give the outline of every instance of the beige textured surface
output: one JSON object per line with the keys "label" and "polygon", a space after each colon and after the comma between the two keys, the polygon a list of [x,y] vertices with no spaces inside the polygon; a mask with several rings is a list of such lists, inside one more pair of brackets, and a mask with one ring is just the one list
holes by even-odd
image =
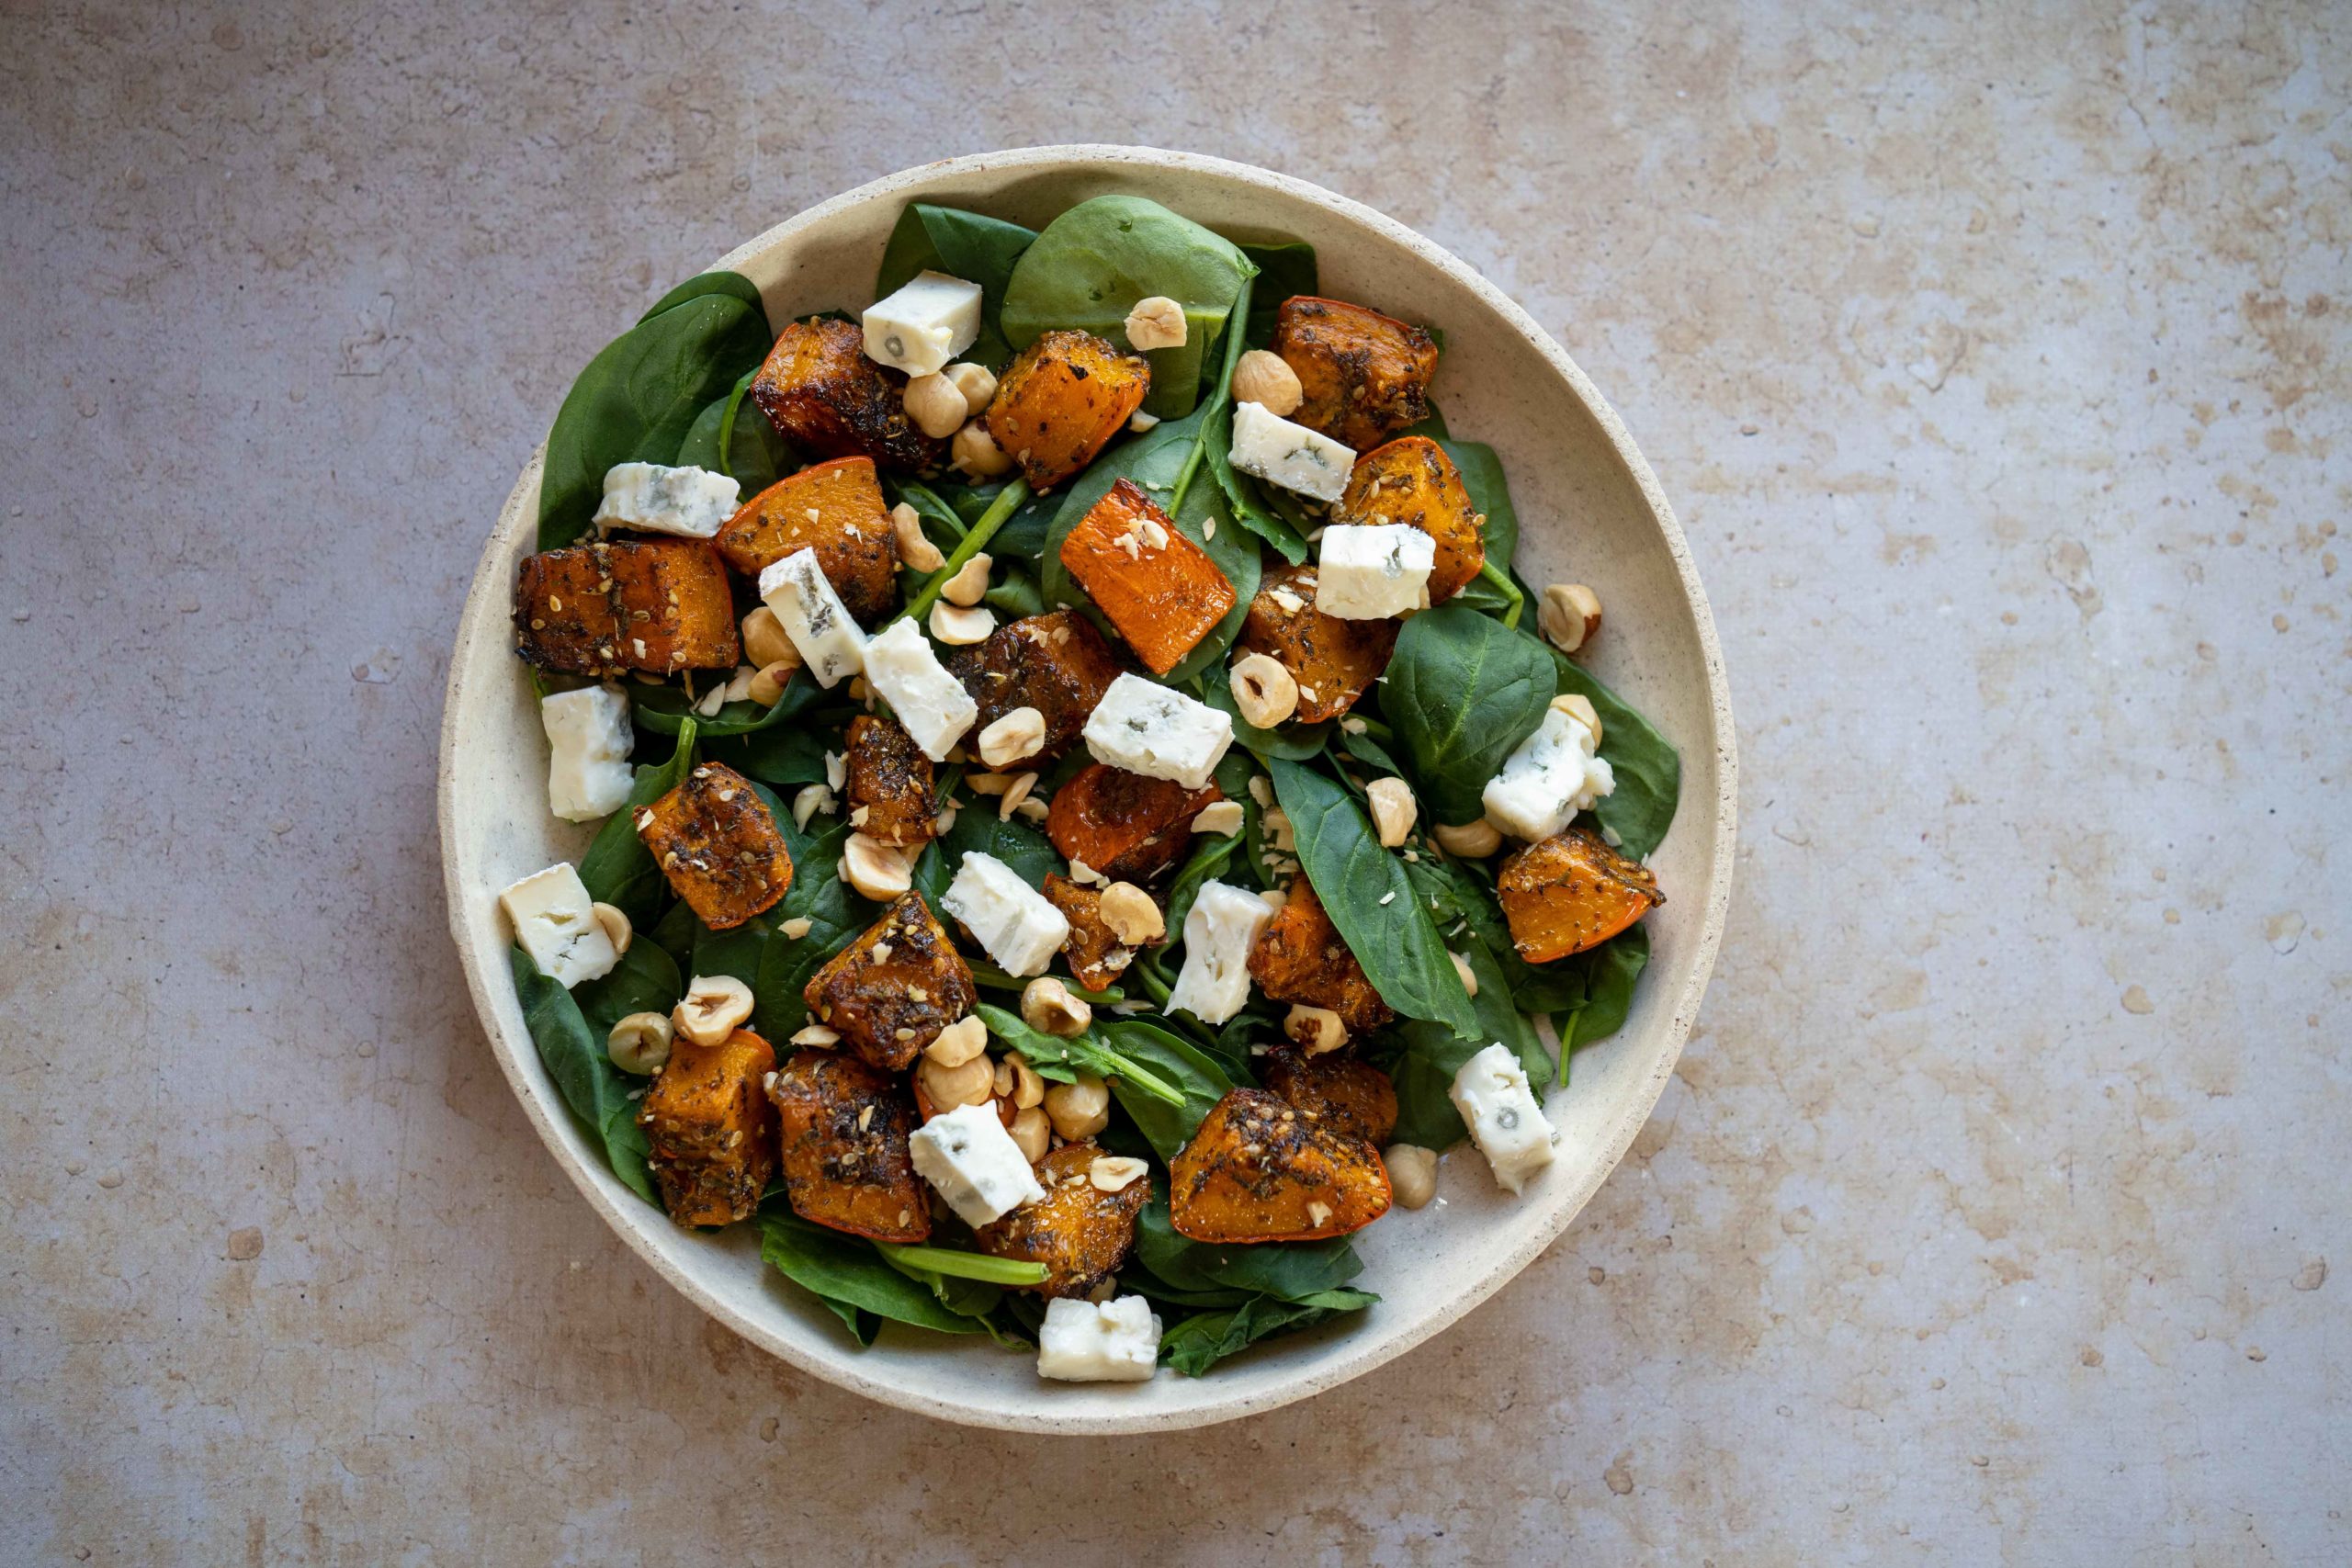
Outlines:
{"label": "beige textured surface", "polygon": [[[364,8],[7,8],[15,66],[0,83],[0,361],[14,398],[0,440],[0,713],[9,757],[0,896],[13,1043],[2,1074],[0,1554],[40,1561],[1027,1560],[1062,1544],[1124,1560],[1429,1561],[1648,1554],[1673,1561],[2329,1561],[2351,1551],[2344,1319],[2352,897],[2331,854],[2347,822],[2346,309],[2352,47],[2342,9],[1745,13],[1202,9],[1133,24],[1071,8],[479,8],[469,25],[403,2]],[[1483,266],[1557,334],[1623,412],[1675,499],[1713,593],[1746,725],[1743,882],[1709,1010],[1652,1127],[1566,1239],[1454,1332],[1316,1404],[1192,1439],[999,1439],[884,1413],[771,1364],[656,1285],[569,1191],[488,1064],[442,936],[429,787],[443,650],[486,521],[577,365],[638,303],[726,242],[842,186],[944,151],[1078,139],[1158,141],[1285,167],[1375,204]],[[1346,30],[1377,43],[1378,72],[1302,73]]]}

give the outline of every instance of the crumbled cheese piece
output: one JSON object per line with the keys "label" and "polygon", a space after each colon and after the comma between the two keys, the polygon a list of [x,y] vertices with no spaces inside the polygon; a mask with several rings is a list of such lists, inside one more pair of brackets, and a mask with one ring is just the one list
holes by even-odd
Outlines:
{"label": "crumbled cheese piece", "polygon": [[1211,879],[1201,886],[1183,924],[1184,960],[1166,1004],[1166,1011],[1188,1010],[1204,1022],[1222,1025],[1247,1005],[1250,983],[1247,961],[1259,935],[1275,911],[1256,894]]}
{"label": "crumbled cheese piece", "polygon": [[1486,784],[1481,795],[1487,818],[1501,829],[1532,842],[1561,832],[1575,816],[1614,790],[1613,771],[1608,761],[1596,756],[1593,732],[1565,709],[1548,708],[1540,726],[1505,761],[1501,772]]}
{"label": "crumbled cheese piece", "polygon": [[830,689],[842,679],[862,672],[868,638],[838,597],[811,548],[803,548],[765,568],[757,581],[762,601],[775,613],[808,671],[821,687]]}
{"label": "crumbled cheese piece", "polygon": [[938,372],[976,340],[981,323],[982,290],[979,285],[927,269],[887,298],[869,307],[863,314],[864,350],[869,358],[915,377]]}
{"label": "crumbled cheese piece", "polygon": [[605,474],[602,502],[592,519],[603,528],[617,527],[703,539],[712,538],[738,509],[740,484],[734,478],[693,466],[671,467],[640,461],[615,465]]}
{"label": "crumbled cheese piece", "polygon": [[1498,1042],[1481,1050],[1460,1067],[1448,1095],[1476,1145],[1492,1168],[1498,1184],[1513,1194],[1520,1193],[1529,1177],[1553,1161],[1555,1132],[1546,1119],[1518,1055]]}
{"label": "crumbled cheese piece", "polygon": [[896,718],[933,762],[943,761],[978,719],[978,705],[960,682],[943,666],[930,642],[911,618],[900,618],[867,642],[865,656],[865,676],[875,692],[888,704]]}
{"label": "crumbled cheese piece", "polygon": [[1382,525],[1337,525],[1325,528],[1319,548],[1316,609],[1336,618],[1363,620],[1388,618],[1423,607],[1427,580],[1434,563],[1434,538],[1408,523]]}
{"label": "crumbled cheese piece", "polygon": [[1049,1300],[1039,1333],[1038,1374],[1044,1378],[1070,1382],[1148,1381],[1155,1375],[1162,1324],[1145,1297],[1126,1296],[1098,1303],[1072,1297]]}
{"label": "crumbled cheese piece", "polygon": [[1228,715],[1190,696],[1128,672],[1114,679],[1087,720],[1081,735],[1095,760],[1144,776],[1176,781],[1190,789],[1203,789],[1233,739],[1233,722]]}
{"label": "crumbled cheese piece", "polygon": [[611,972],[620,958],[594,911],[593,900],[571,863],[560,863],[514,883],[498,897],[514,929],[516,940],[542,974],[569,988]]}
{"label": "crumbled cheese piece", "polygon": [[609,816],[626,803],[634,777],[628,760],[634,741],[627,696],[616,690],[597,686],[548,694],[541,703],[542,726],[550,743],[548,794],[551,813],[564,819],[582,823]]}
{"label": "crumbled cheese piece", "polygon": [[1069,925],[1061,911],[1003,862],[980,851],[965,853],[954,879],[941,898],[941,908],[966,925],[991,960],[1017,977],[1042,976],[1069,933]]}
{"label": "crumbled cheese piece", "polygon": [[910,1138],[911,1164],[966,1224],[976,1227],[989,1224],[1023,1203],[1045,1196],[1029,1161],[1005,1128],[991,1101],[958,1107],[924,1123]]}
{"label": "crumbled cheese piece", "polygon": [[1273,413],[1255,401],[1238,402],[1233,417],[1230,458],[1232,467],[1278,486],[1322,502],[1336,502],[1343,495],[1358,454],[1346,445]]}

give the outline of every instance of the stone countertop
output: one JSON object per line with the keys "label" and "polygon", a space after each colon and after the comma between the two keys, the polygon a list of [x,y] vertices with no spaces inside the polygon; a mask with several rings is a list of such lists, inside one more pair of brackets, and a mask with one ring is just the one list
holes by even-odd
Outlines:
{"label": "stone countertop", "polygon": [[[2342,7],[1721,8],[1201,7],[611,6],[130,6],[11,7],[16,65],[0,86],[0,361],[12,399],[0,438],[0,727],[9,760],[0,890],[9,1021],[0,1131],[13,1169],[0,1211],[0,1559],[49,1562],[1034,1561],[1049,1551],[1129,1562],[2247,1562],[2352,1555],[2345,1318],[2352,916],[2346,576],[2351,37]],[[1312,1404],[1182,1438],[999,1438],[889,1413],[767,1360],[658,1284],[575,1197],[512,1102],[470,1015],[444,926],[431,781],[447,647],[487,525],[579,365],[661,288],[768,223],[863,179],[956,151],[1084,140],[1153,141],[1282,167],[1390,211],[1486,270],[1560,337],[1621,410],[1678,506],[1715,604],[1743,727],[1744,833],[1736,906],[1701,1027],[1635,1151],[1561,1243],[1452,1333]]]}

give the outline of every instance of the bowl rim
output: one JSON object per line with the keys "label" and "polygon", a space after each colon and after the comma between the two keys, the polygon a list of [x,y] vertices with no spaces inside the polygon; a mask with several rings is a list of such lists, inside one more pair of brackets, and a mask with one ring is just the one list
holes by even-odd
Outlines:
{"label": "bowl rim", "polygon": [[[1333,1342],[1323,1356],[1266,1383],[1176,1409],[1050,1413],[1002,1410],[940,1388],[912,1386],[864,1371],[848,1349],[818,1352],[794,1343],[731,1305],[655,1247],[643,1213],[628,1213],[568,1145],[536,1078],[546,1077],[534,1044],[505,1023],[492,987],[513,985],[507,967],[481,963],[469,943],[455,826],[458,716],[469,672],[463,658],[451,659],[438,748],[436,801],[449,928],[475,1011],[523,1112],[574,1187],[622,1241],[664,1281],[737,1335],[802,1371],[888,1406],[947,1421],[995,1429],[1078,1435],[1184,1430],[1271,1411],[1337,1387],[1423,1344],[1490,1297],[1559,1237],[1618,1167],[1656,1105],[1688,1039],[1716,958],[1728,912],[1736,843],[1738,787],[1736,741],[1726,673],[1709,602],[1671,504],[1617,412],[1565,350],[1519,305],[1466,262],[1378,210],[1295,176],[1204,154],[1124,144],[1074,143],[967,154],[910,167],[858,186],[799,212],[731,249],[706,270],[723,269],[855,206],[962,173],[1136,167],[1181,170],[1267,189],[1321,207],[1375,232],[1472,292],[1525,338],[1590,413],[1637,490],[1668,550],[1701,648],[1717,779],[1712,869],[1689,968],[1666,1021],[1662,1047],[1630,1110],[1611,1127],[1590,1182],[1557,1195],[1495,1263],[1419,1319]],[[544,466],[544,442],[525,466],[481,553],[458,623],[456,647],[462,650],[486,623],[507,619],[509,586],[493,569],[518,528]]]}

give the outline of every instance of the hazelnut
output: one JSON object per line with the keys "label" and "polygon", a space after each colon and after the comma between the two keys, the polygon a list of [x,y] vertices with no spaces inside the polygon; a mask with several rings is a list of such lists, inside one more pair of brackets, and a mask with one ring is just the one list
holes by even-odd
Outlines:
{"label": "hazelnut", "polygon": [[761,668],[752,678],[747,694],[751,701],[763,706],[773,707],[779,702],[799,666],[794,661],[778,661]]}
{"label": "hazelnut", "polygon": [[1192,833],[1228,836],[1240,830],[1245,822],[1245,812],[1239,802],[1227,800],[1217,802],[1204,807],[1192,819],[1190,829]]}
{"label": "hazelnut", "polygon": [[995,629],[996,622],[992,612],[983,606],[967,606],[943,600],[933,604],[928,623],[932,637],[947,646],[973,646],[986,641]]}
{"label": "hazelnut", "polygon": [[592,905],[592,911],[596,921],[606,936],[616,955],[626,955],[633,941],[633,926],[627,913],[615,905],[599,902]]}
{"label": "hazelnut", "polygon": [[944,375],[933,373],[913,377],[904,389],[904,406],[909,418],[928,436],[940,439],[954,435],[972,412],[964,392]]}
{"label": "hazelnut", "polygon": [[1089,1167],[1088,1180],[1095,1190],[1107,1193],[1116,1193],[1147,1174],[1148,1168],[1143,1160],[1130,1156],[1106,1156],[1095,1158]]}
{"label": "hazelnut", "polygon": [[1066,1038],[1083,1034],[1091,1022],[1091,1006],[1072,995],[1063,981],[1047,976],[1029,981],[1021,996],[1021,1016],[1025,1023],[1046,1034]]}
{"label": "hazelnut", "polygon": [[899,852],[861,831],[854,831],[846,841],[842,862],[843,878],[861,896],[876,902],[888,902],[908,892],[911,877],[906,861]]}
{"label": "hazelnut", "polygon": [[1102,1131],[1108,1124],[1109,1092],[1102,1077],[1080,1071],[1073,1083],[1053,1085],[1046,1089],[1042,1104],[1056,1134],[1067,1141],[1080,1141]]}
{"label": "hazelnut", "polygon": [[1127,340],[1134,348],[1147,351],[1183,346],[1188,338],[1188,322],[1182,304],[1167,296],[1152,296],[1137,300],[1124,322]]}
{"label": "hazelnut", "polygon": [[992,1098],[994,1084],[994,1066],[984,1054],[970,1058],[951,1068],[927,1057],[918,1065],[916,1077],[929,1100],[938,1111],[946,1111],[966,1105],[983,1104]]}
{"label": "hazelnut", "polygon": [[1243,720],[1258,729],[1270,729],[1294,716],[1300,694],[1295,680],[1283,662],[1264,653],[1251,653],[1234,662],[1229,671],[1228,685]]}
{"label": "hazelnut", "polygon": [[1475,998],[1478,992],[1478,981],[1475,971],[1464,953],[1450,951],[1449,955],[1467,995]]}
{"label": "hazelnut", "polygon": [[1097,912],[1124,946],[1137,947],[1159,942],[1165,936],[1165,916],[1157,902],[1141,887],[1126,881],[1114,882],[1102,892]]}
{"label": "hazelnut", "polygon": [[1501,835],[1494,826],[1482,818],[1467,824],[1436,826],[1433,835],[1438,844],[1450,854],[1465,859],[1482,859],[1492,855],[1501,847]]}
{"label": "hazelnut", "polygon": [[1602,734],[1601,721],[1590,699],[1580,694],[1566,694],[1555,697],[1550,704],[1551,708],[1563,712],[1588,729],[1592,734],[1594,746],[1598,749]]}
{"label": "hazelnut", "polygon": [[805,832],[810,818],[819,814],[830,815],[837,808],[838,799],[831,789],[822,784],[811,784],[797,791],[795,796],[792,810],[797,829]]}
{"label": "hazelnut", "polygon": [[1418,807],[1409,786],[1400,778],[1384,777],[1372,781],[1366,787],[1366,795],[1379,842],[1385,847],[1396,847],[1404,843],[1417,819]]}
{"label": "hazelnut", "polygon": [[968,410],[975,413],[984,411],[995,397],[999,378],[985,367],[968,362],[960,362],[947,367],[940,373],[964,395]]}
{"label": "hazelnut", "polygon": [[774,611],[762,604],[745,615],[740,624],[744,654],[755,667],[763,668],[781,661],[791,661],[797,668],[801,657]]}
{"label": "hazelnut", "polygon": [[1013,468],[1012,459],[1000,449],[984,425],[977,420],[966,424],[955,434],[951,448],[952,463],[975,480],[1001,476]]}
{"label": "hazelnut", "polygon": [[812,1023],[805,1026],[789,1037],[790,1043],[797,1046],[823,1049],[829,1049],[838,1044],[841,1037],[838,1032],[823,1024]]}
{"label": "hazelnut", "polygon": [[921,573],[935,572],[944,565],[944,556],[923,532],[920,514],[912,505],[902,502],[892,507],[890,514],[897,554],[904,565]]}
{"label": "hazelnut", "polygon": [[646,1077],[659,1072],[671,1055],[673,1029],[670,1019],[655,1011],[631,1013],[616,1022],[608,1036],[608,1055],[615,1066],[623,1071]]}
{"label": "hazelnut", "polygon": [[981,604],[989,589],[992,558],[986,552],[977,552],[941,587],[942,597],[953,605],[972,606]]}
{"label": "hazelnut", "polygon": [[1424,1207],[1434,1195],[1438,1163],[1437,1153],[1424,1146],[1396,1143],[1383,1152],[1394,1200],[1408,1211]]}
{"label": "hazelnut", "polygon": [[1025,1059],[1017,1055],[1008,1055],[1003,1065],[1010,1067],[1012,1075],[1010,1097],[1017,1110],[1025,1111],[1041,1105],[1045,1091],[1044,1081]]}
{"label": "hazelnut", "polygon": [[1010,1135],[1025,1158],[1034,1166],[1049,1151],[1052,1130],[1049,1118],[1040,1106],[1032,1106],[1019,1111],[1008,1129]]}
{"label": "hazelnut", "polygon": [[1035,754],[1042,747],[1046,730],[1042,712],[1035,706],[1023,705],[1008,712],[981,730],[978,743],[981,761],[991,769],[1000,769]]}
{"label": "hazelnut", "polygon": [[956,1067],[985,1053],[988,1032],[978,1016],[968,1015],[942,1029],[924,1049],[925,1058],[944,1067]]}
{"label": "hazelnut", "polygon": [[1236,402],[1256,402],[1276,416],[1287,417],[1297,411],[1303,400],[1303,387],[1295,372],[1280,355],[1266,350],[1252,349],[1240,355],[1231,379],[1231,394]]}
{"label": "hazelnut", "polygon": [[1601,624],[1601,605],[1592,589],[1581,584],[1553,584],[1544,589],[1538,614],[1539,627],[1544,637],[1566,653],[1576,653],[1598,633]]}
{"label": "hazelnut", "polygon": [[1283,1030],[1286,1036],[1302,1046],[1307,1055],[1316,1055],[1337,1050],[1346,1043],[1347,1034],[1344,1023],[1335,1010],[1295,1003],[1284,1021]]}
{"label": "hazelnut", "polygon": [[1010,821],[1014,814],[1024,812],[1024,807],[1031,804],[1031,794],[1040,775],[1035,772],[1025,772],[1013,777],[1003,792],[998,813],[1001,821]]}
{"label": "hazelnut", "polygon": [[676,1032],[698,1046],[719,1045],[752,1016],[754,1001],[750,987],[740,979],[729,976],[696,976],[692,980],[683,999],[674,1008],[671,1019]]}

